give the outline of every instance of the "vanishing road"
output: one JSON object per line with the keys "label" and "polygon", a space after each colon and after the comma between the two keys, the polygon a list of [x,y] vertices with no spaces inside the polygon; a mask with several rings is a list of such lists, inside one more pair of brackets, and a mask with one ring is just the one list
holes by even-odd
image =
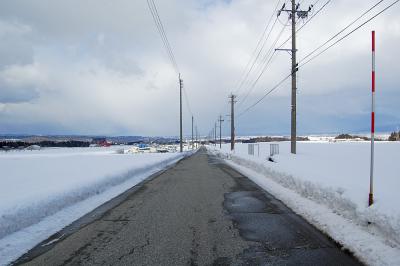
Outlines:
{"label": "vanishing road", "polygon": [[15,264],[40,265],[361,265],[352,256],[342,251],[335,243],[294,213],[279,201],[242,175],[209,154],[202,148],[198,153],[180,162],[168,170],[144,182],[88,215],[41,244],[19,259]]}

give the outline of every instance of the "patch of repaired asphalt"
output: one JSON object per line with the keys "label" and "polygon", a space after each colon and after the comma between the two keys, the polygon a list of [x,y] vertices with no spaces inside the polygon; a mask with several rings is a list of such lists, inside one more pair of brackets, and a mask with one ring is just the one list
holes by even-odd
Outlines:
{"label": "patch of repaired asphalt", "polygon": [[236,182],[236,186],[232,188],[232,191],[224,195],[224,208],[243,239],[258,243],[243,251],[242,258],[250,265],[363,265],[347,252],[342,251],[338,245],[325,235],[316,229],[270,194],[266,192],[250,180],[228,166],[222,163],[219,164],[215,163],[218,167],[233,178]]}

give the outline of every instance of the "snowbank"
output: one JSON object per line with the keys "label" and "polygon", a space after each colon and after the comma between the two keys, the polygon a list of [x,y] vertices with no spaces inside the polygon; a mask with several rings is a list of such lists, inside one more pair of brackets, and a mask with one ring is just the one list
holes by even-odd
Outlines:
{"label": "snowbank", "polygon": [[148,177],[189,154],[169,153],[117,154],[114,148],[78,148],[76,149],[46,149],[41,151],[0,153],[0,167],[1,171],[0,190],[2,197],[0,204],[0,264],[9,263],[38,243],[98,206],[123,192]]}
{"label": "snowbank", "polygon": [[[228,162],[282,200],[293,209],[354,253],[365,263],[373,265],[400,265],[400,208],[398,204],[400,200],[400,195],[397,190],[400,184],[398,177],[400,166],[394,163],[394,159],[400,156],[399,143],[380,142],[376,144],[375,198],[376,202],[372,207],[368,208],[369,165],[369,143],[365,142],[327,143],[318,143],[306,142],[298,144],[298,155],[289,154],[290,143],[280,143],[280,155],[274,155],[275,163],[265,160],[269,155],[269,143],[260,143],[260,157],[257,156],[257,147],[253,156],[247,154],[247,144],[237,144],[235,154],[230,153],[228,145],[223,146],[222,151],[214,151],[224,158],[229,158]],[[333,220],[332,215],[338,217]],[[288,198],[288,193],[293,196]]]}

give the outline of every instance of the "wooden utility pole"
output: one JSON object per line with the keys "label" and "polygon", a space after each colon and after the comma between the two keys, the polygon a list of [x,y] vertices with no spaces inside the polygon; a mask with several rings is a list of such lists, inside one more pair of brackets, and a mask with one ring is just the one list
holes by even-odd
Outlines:
{"label": "wooden utility pole", "polygon": [[232,94],[228,97],[230,98],[231,108],[231,151],[235,150],[234,149],[235,143],[235,132],[234,115],[234,105],[236,101],[235,100],[236,96]]}
{"label": "wooden utility pole", "polygon": [[220,133],[219,131],[220,135],[219,142],[220,150],[222,147],[222,123],[224,120],[223,121],[221,114],[218,121],[219,121],[219,125]]}
{"label": "wooden utility pole", "polygon": [[296,55],[297,51],[296,46],[296,17],[303,19],[307,19],[308,15],[312,8],[312,4],[306,11],[300,9],[300,4],[296,4],[296,0],[291,0],[291,9],[285,9],[285,3],[282,7],[278,12],[279,17],[282,11],[289,13],[289,19],[291,20],[292,34],[291,38],[292,40],[292,49],[275,49],[277,50],[281,50],[290,52],[292,57],[291,68],[291,75],[292,79],[291,88],[292,86],[291,93],[291,153],[296,154],[297,129],[296,116],[297,118],[296,111],[296,98],[297,88],[296,73],[298,70],[298,65],[296,61]]}
{"label": "wooden utility pole", "polygon": [[214,146],[218,145],[216,144],[217,142],[217,124],[215,121],[214,130]]}
{"label": "wooden utility pole", "polygon": [[296,154],[296,137],[297,139],[296,132],[297,134],[296,127],[296,73],[296,69],[297,67],[296,58],[296,7],[295,0],[292,0],[291,20],[292,22],[292,52],[291,50],[292,56],[292,71],[291,73],[292,77],[291,104],[291,153]]}
{"label": "wooden utility pole", "polygon": [[182,115],[182,93],[183,81],[180,76],[180,72],[179,74],[179,78],[180,92],[180,152],[183,152],[183,132]]}

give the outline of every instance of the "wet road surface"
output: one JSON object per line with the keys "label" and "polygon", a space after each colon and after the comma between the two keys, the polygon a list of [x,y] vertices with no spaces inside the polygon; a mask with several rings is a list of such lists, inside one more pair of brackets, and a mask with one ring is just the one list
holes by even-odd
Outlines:
{"label": "wet road surface", "polygon": [[[37,265],[361,265],[352,256],[343,251],[332,241],[269,194],[245,177],[206,152],[204,148],[198,153],[180,162],[170,169],[143,183],[78,221],[35,248],[18,260],[16,264]],[[59,241],[54,241],[58,236],[62,236]]]}

